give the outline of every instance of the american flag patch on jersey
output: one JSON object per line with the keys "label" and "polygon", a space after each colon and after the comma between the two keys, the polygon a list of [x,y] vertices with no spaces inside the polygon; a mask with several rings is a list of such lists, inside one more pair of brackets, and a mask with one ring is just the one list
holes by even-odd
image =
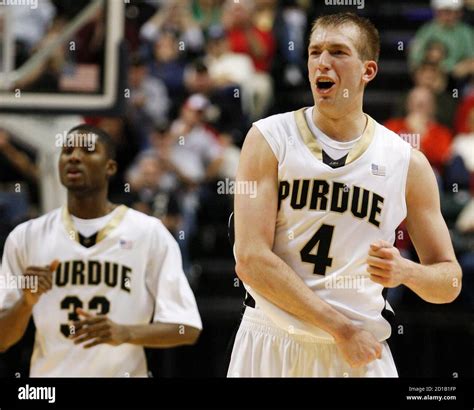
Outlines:
{"label": "american flag patch on jersey", "polygon": [[133,242],[129,240],[121,239],[120,238],[119,244],[121,249],[132,249]]}
{"label": "american flag patch on jersey", "polygon": [[381,176],[385,176],[386,175],[386,171],[385,166],[381,166],[376,164],[371,163],[371,171],[373,175]]}

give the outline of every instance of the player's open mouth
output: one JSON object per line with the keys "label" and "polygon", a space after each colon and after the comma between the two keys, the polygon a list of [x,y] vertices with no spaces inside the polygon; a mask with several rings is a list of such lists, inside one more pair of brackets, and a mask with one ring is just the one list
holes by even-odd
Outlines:
{"label": "player's open mouth", "polygon": [[322,78],[324,79],[319,79],[316,81],[316,85],[318,93],[322,94],[326,94],[330,92],[333,87],[334,87],[335,83],[334,81],[328,78]]}

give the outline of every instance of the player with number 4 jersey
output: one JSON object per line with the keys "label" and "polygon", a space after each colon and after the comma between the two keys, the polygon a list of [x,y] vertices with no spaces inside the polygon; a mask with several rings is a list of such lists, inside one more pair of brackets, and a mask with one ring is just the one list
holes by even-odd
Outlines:
{"label": "player with number 4 jersey", "polygon": [[[429,303],[448,303],[455,299],[461,289],[461,273],[440,208],[436,181],[428,162],[422,154],[363,112],[362,105],[365,87],[376,77],[380,44],[378,31],[370,21],[351,13],[339,13],[318,18],[313,25],[308,50],[308,70],[314,106],[272,116],[254,123],[244,141],[236,181],[252,181],[257,184],[257,193],[252,197],[242,194],[235,195],[235,245],[236,271],[247,290],[244,313],[235,340],[228,372],[229,377],[287,376],[300,377],[397,377],[397,370],[386,340],[390,337],[391,327],[384,314],[388,307],[383,290],[404,284]],[[394,246],[396,228],[404,219],[421,263],[404,259]]]}

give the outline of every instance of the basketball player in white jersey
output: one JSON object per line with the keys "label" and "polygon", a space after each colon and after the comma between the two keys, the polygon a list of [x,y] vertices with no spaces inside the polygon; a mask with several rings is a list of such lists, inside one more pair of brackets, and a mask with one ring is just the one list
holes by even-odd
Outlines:
{"label": "basketball player in white jersey", "polygon": [[[397,371],[386,340],[390,336],[391,327],[381,314],[386,305],[382,290],[403,284],[430,303],[450,303],[460,293],[461,271],[455,257],[447,228],[441,214],[436,181],[429,164],[424,156],[363,112],[362,105],[365,86],[376,77],[379,51],[379,36],[375,27],[367,20],[352,14],[343,13],[319,18],[312,27],[307,68],[315,106],[258,120],[248,133],[242,150],[237,181],[257,181],[257,194],[235,196],[235,240],[236,272],[243,282],[248,294],[245,311],[235,340],[228,372],[229,377],[281,376],[348,377],[397,377]],[[421,263],[415,263],[402,257],[394,246],[395,230],[404,218]]]}
{"label": "basketball player in white jersey", "polygon": [[107,199],[109,179],[115,174],[117,167],[113,143],[109,135],[102,130],[88,125],[80,125],[69,132],[64,142],[59,161],[60,182],[67,188],[67,205],[16,227],[6,241],[0,275],[21,275],[38,279],[37,293],[32,285],[29,289],[0,289],[0,348],[4,351],[21,339],[32,315],[36,328],[35,343],[31,361],[30,376],[35,377],[89,376],[94,377],[115,377],[148,376],[144,347],[161,348],[191,344],[197,340],[202,324],[193,293],[183,272],[178,244],[159,220],[123,206],[112,204]]}

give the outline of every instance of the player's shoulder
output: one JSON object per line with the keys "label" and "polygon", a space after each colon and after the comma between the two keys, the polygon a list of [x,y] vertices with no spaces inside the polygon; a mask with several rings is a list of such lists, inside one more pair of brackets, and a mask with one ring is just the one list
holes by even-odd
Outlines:
{"label": "player's shoulder", "polygon": [[127,207],[127,211],[126,215],[128,223],[133,224],[136,229],[145,231],[151,228],[156,229],[160,229],[162,225],[161,221],[157,218],[146,214],[140,211]]}
{"label": "player's shoulder", "polygon": [[295,111],[287,112],[276,114],[264,118],[253,123],[253,125],[263,136],[270,146],[275,156],[279,162],[283,162],[287,151],[287,144],[291,142],[289,136],[298,134],[296,122]]}
{"label": "player's shoulder", "polygon": [[394,132],[383,125],[374,120],[376,124],[376,128],[375,132],[377,137],[379,137],[379,141],[390,148],[396,149],[409,150],[411,149],[411,139],[416,139],[417,136],[415,134],[411,135],[408,134],[404,135],[400,135]]}
{"label": "player's shoulder", "polygon": [[290,123],[294,120],[294,116],[295,112],[293,111],[289,111],[287,112],[279,113],[268,116],[254,122],[253,124],[258,128],[260,128],[260,126],[278,125]]}
{"label": "player's shoulder", "polygon": [[134,227],[132,228],[144,237],[148,235],[157,235],[168,240],[171,235],[160,219],[146,214],[137,210],[128,207],[126,216],[128,225]]}
{"label": "player's shoulder", "polygon": [[62,208],[57,208],[47,213],[35,218],[26,221],[19,224],[10,232],[9,237],[17,241],[26,237],[37,237],[38,233],[43,232],[55,226],[55,222],[60,218],[61,214]]}

